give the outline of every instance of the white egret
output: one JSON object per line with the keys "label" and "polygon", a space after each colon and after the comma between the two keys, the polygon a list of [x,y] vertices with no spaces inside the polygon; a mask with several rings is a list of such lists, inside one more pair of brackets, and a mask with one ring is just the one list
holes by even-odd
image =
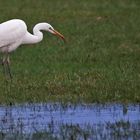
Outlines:
{"label": "white egret", "polygon": [[2,66],[3,64],[5,74],[8,73],[9,73],[10,78],[12,78],[11,71],[10,72],[10,67],[9,62],[10,64],[9,57],[9,53],[10,53],[15,50],[22,44],[32,44],[40,42],[43,38],[43,32],[42,34],[41,30],[47,31],[53,34],[58,36],[62,39],[65,40],[64,36],[54,29],[50,24],[46,23],[45,22],[36,24],[33,29],[33,34],[32,34],[27,31],[27,27],[24,21],[19,19],[14,19],[7,21],[0,24],[0,53],[1,51],[4,55],[2,59]]}

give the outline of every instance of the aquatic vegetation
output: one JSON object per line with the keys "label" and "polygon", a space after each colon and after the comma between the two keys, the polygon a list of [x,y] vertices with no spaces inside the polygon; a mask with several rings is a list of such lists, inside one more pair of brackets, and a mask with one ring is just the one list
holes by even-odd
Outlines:
{"label": "aquatic vegetation", "polygon": [[[102,139],[106,140],[119,139],[138,139],[140,136],[140,105],[129,105],[125,106],[120,104],[109,104],[105,105],[101,104],[80,104],[76,105],[68,104],[67,105],[57,103],[53,104],[52,103],[48,104],[27,104],[11,106],[0,106],[0,139],[5,140],[9,138],[24,140],[24,139],[35,140],[59,140],[68,139],[78,140],[76,139],[85,140]],[[123,111],[127,109],[127,111]]]}

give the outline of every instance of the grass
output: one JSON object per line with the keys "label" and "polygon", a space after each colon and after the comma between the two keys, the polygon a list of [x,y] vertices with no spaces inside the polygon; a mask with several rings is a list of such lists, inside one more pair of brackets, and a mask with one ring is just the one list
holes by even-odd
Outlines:
{"label": "grass", "polygon": [[44,39],[42,42],[35,45],[29,45],[23,46],[15,51],[11,56],[11,66],[14,77],[13,81],[6,83],[2,70],[0,73],[0,104],[7,103],[36,102],[56,101],[77,102],[77,101],[90,102],[121,102],[125,103],[136,102],[140,102],[140,27],[139,29],[140,21],[140,4],[139,0],[105,0],[68,0],[70,1],[61,0],[57,1],[53,0],[42,0],[34,2],[33,0],[26,0],[22,1],[16,0],[10,1],[6,0],[1,2],[0,10],[1,14],[0,22],[2,22],[14,18],[18,18],[22,19],[27,23],[29,31],[31,32],[34,25],[39,22],[45,21],[51,23],[54,27],[65,35],[67,39],[67,43],[65,44],[55,37],[49,34],[44,34]]}

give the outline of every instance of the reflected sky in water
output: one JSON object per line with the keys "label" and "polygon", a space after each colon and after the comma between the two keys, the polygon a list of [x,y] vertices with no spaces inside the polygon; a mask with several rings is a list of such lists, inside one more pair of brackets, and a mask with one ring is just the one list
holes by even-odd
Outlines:
{"label": "reflected sky in water", "polygon": [[106,128],[108,123],[109,124],[115,124],[118,122],[129,122],[129,124],[140,124],[140,105],[129,105],[111,104],[107,104],[103,105],[99,104],[79,104],[75,105],[69,104],[60,104],[58,103],[54,104],[48,103],[50,104],[25,104],[21,105],[5,106],[0,106],[0,132],[6,134],[6,133],[23,134],[32,134],[40,132],[45,132],[53,128],[53,132],[59,132],[59,126],[65,125],[65,124],[73,126],[75,125],[79,127],[84,129],[85,126],[91,126],[94,130],[94,127],[99,126],[104,126],[104,128]]}
{"label": "reflected sky in water", "polygon": [[133,140],[134,139],[139,139],[140,135],[140,105],[138,104],[135,105],[131,104],[127,105],[115,104],[77,104],[75,105],[71,104],[49,103],[47,104],[27,104],[7,106],[0,106],[0,140],[14,139],[25,140],[39,140],[37,139],[46,140],[59,140],[66,139],[85,140],[102,139],[106,140],[121,139]]}

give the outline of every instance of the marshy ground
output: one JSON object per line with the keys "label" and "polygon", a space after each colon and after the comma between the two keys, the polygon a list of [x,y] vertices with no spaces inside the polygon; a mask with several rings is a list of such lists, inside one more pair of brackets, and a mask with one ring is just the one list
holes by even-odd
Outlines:
{"label": "marshy ground", "polygon": [[14,139],[19,140],[61,140],[110,140],[123,139],[127,140],[128,139],[139,139],[140,135],[140,105],[134,105],[108,104],[104,105],[96,104],[79,104],[75,105],[71,104],[49,103],[47,104],[27,104],[8,106],[0,106],[0,140],[4,140]]}
{"label": "marshy ground", "polygon": [[[65,35],[68,43],[64,43],[57,38],[48,33],[44,33],[44,37],[43,41],[35,45],[24,45],[17,49],[11,56],[11,67],[14,78],[6,82],[1,66],[0,68],[0,105],[0,135],[0,139],[52,139],[101,139],[138,139],[140,136],[139,104],[135,105],[130,104],[127,106],[121,105],[127,103],[140,103],[140,97],[140,17],[140,1],[138,0],[91,0],[58,0],[37,0],[39,1],[27,0],[22,1],[20,0],[0,0],[0,23],[14,18],[18,18],[23,20],[27,23],[29,32],[31,32],[35,24],[41,22],[48,22],[56,29]],[[71,113],[67,107],[68,102],[76,103],[93,103],[120,102],[121,104],[107,106],[105,111],[101,103],[97,105],[95,110],[86,108],[88,104],[85,107],[75,111],[79,107],[75,107],[71,104],[72,109]],[[75,116],[78,111],[82,113],[87,112],[76,120],[87,120],[86,124],[64,122],[66,123],[59,123],[59,116],[63,122],[67,119],[67,112],[71,119],[71,121],[75,121]],[[44,102],[53,102],[52,106],[57,110],[45,110],[49,104],[41,104]],[[96,118],[101,122],[107,114],[109,120],[104,123],[93,124]],[[56,106],[56,102],[63,102],[63,109],[60,110],[60,105]],[[91,119],[84,118],[90,111]],[[12,106],[2,106],[4,104],[9,104]],[[46,118],[51,118],[47,123]],[[110,120],[116,120],[114,123]],[[29,133],[28,130],[34,130]]]}

